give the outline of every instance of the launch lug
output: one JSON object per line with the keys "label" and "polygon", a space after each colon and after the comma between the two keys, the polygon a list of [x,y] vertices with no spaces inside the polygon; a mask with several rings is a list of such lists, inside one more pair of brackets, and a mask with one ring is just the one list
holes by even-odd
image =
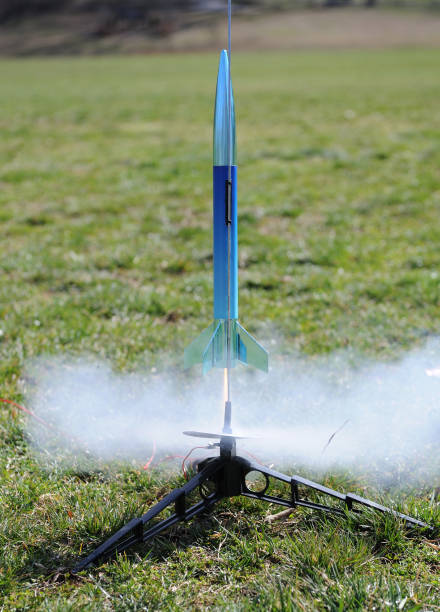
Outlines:
{"label": "launch lug", "polygon": [[232,181],[228,179],[225,182],[225,221],[226,225],[231,225],[232,221],[231,203],[232,201]]}

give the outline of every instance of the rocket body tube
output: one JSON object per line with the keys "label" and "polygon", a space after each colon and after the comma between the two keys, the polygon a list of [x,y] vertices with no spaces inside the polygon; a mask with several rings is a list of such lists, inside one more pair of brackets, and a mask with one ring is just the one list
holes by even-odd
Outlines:
{"label": "rocket body tube", "polygon": [[[228,180],[229,166],[214,166],[213,171],[213,245],[214,279],[214,319],[228,319],[228,231],[230,231],[230,271],[229,275],[230,315],[230,319],[238,319],[238,248],[237,225],[237,166],[232,166],[230,170],[231,182],[229,187]],[[228,212],[228,192],[230,188],[230,209]]]}
{"label": "rocket body tube", "polygon": [[[268,353],[238,322],[238,247],[237,224],[237,175],[235,125],[235,115],[227,52],[223,50],[220,55],[215,104],[213,139],[213,256],[214,278],[214,321],[185,349],[184,362],[186,368],[201,362],[205,373],[214,367],[224,368],[241,363],[254,366],[264,371],[268,371]],[[228,354],[228,333],[230,342]]]}

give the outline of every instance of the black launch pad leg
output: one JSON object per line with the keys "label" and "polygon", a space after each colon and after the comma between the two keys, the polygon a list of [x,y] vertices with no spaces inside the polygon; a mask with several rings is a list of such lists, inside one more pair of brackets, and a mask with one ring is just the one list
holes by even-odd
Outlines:
{"label": "black launch pad leg", "polygon": [[[346,516],[346,511],[360,512],[359,506],[369,507],[377,511],[391,515],[405,522],[407,526],[414,527],[432,529],[431,526],[421,521],[353,493],[341,493],[297,475],[289,476],[253,462],[248,462],[248,473],[252,471],[259,472],[265,476],[267,485],[273,479],[290,484],[291,493],[290,500],[265,494],[268,487],[257,493],[248,490],[244,481],[244,489],[241,493],[245,496],[289,507],[303,507]],[[331,506],[313,502],[301,497],[300,490],[312,490],[319,494],[329,497],[340,502],[339,506]]]}
{"label": "black launch pad leg", "polygon": [[[147,542],[164,530],[176,523],[188,520],[210,508],[223,497],[216,491],[207,494],[197,503],[188,508],[186,506],[186,497],[196,488],[203,487],[203,483],[221,469],[224,462],[223,458],[216,458],[191,479],[182,487],[174,490],[152,507],[149,511],[139,518],[135,518],[120,529],[75,566],[71,573],[76,574],[99,560],[103,560],[138,543]],[[148,523],[168,507],[174,505],[174,513],[161,521],[148,527]]]}
{"label": "black launch pad leg", "polygon": [[[290,508],[302,507],[345,516],[348,509],[359,513],[359,506],[368,507],[393,516],[404,521],[408,526],[431,529],[429,525],[419,520],[398,512],[352,493],[343,494],[297,475],[289,476],[238,456],[234,456],[235,444],[229,448],[223,448],[220,456],[206,459],[199,464],[199,472],[182,487],[174,490],[156,504],[142,517],[133,519],[102,544],[98,548],[77,564],[71,573],[77,573],[99,560],[103,560],[135,544],[149,541],[164,530],[176,523],[189,520],[211,508],[221,499],[240,495]],[[284,496],[270,495],[267,492],[273,481],[288,484],[288,494]],[[329,505],[310,500],[301,493],[309,490],[331,499],[337,505]],[[150,521],[155,518],[164,510],[174,504],[174,513],[161,521],[149,526]],[[186,507],[187,496],[198,487],[201,500],[190,507]],[[253,487],[248,479],[251,473],[263,478],[263,484],[257,488]]]}

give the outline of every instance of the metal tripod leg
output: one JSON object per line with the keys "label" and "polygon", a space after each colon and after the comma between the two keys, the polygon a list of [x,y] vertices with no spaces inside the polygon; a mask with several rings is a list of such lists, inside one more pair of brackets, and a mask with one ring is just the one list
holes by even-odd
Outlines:
{"label": "metal tripod leg", "polygon": [[[202,497],[201,501],[186,509],[186,496],[222,469],[225,462],[224,458],[217,458],[210,462],[197,474],[182,487],[174,490],[156,504],[142,517],[133,519],[120,529],[75,566],[71,573],[76,573],[95,563],[99,559],[104,559],[137,543],[146,542],[175,523],[188,520],[208,509],[224,497],[216,491],[210,495]],[[146,529],[145,526],[165,509],[174,504],[175,512],[170,516]]]}
{"label": "metal tripod leg", "polygon": [[[256,493],[247,489],[244,479],[242,495],[249,497],[266,501],[280,505],[293,508],[299,506],[341,515],[345,515],[346,510],[352,510],[359,513],[359,508],[354,507],[354,504],[362,505],[393,516],[404,521],[410,526],[432,529],[431,526],[419,520],[367,499],[352,493],[344,494],[326,487],[297,475],[291,476],[286,475],[251,461],[252,462],[248,462],[247,474],[250,471],[256,471],[262,473],[266,478],[268,485],[270,478],[284,482],[290,485],[290,499],[286,499],[276,496],[266,495],[267,488],[261,493]],[[299,486],[308,488],[338,500],[343,503],[343,507],[329,506],[312,502],[301,498],[299,494]]]}

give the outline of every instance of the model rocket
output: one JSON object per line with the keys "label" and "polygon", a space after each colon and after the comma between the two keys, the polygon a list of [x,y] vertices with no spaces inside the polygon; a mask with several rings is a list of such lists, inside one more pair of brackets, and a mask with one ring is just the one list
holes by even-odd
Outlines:
{"label": "model rocket", "polygon": [[238,323],[238,249],[237,226],[237,181],[235,115],[229,63],[227,50],[223,50],[220,56],[215,103],[213,141],[213,254],[214,288],[214,321],[185,349],[184,360],[185,368],[201,362],[203,373],[208,372],[212,367],[225,368],[234,367],[238,362],[253,366],[264,371],[268,371],[268,352]]}

